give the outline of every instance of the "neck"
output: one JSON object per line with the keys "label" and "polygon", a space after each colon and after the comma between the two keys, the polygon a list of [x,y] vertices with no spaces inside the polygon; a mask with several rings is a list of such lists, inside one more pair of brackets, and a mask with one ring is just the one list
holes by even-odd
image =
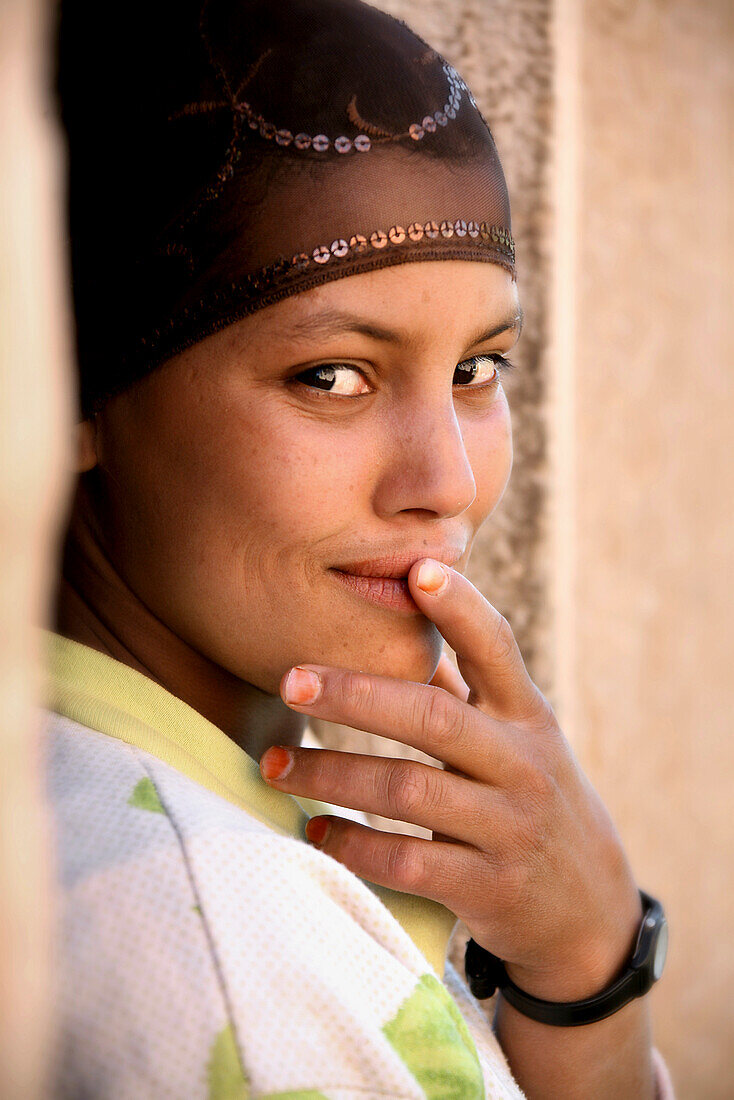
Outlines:
{"label": "neck", "polygon": [[225,670],[180,638],[139,600],[119,573],[105,549],[89,495],[80,478],[64,545],[61,575],[57,592],[54,629],[60,634],[103,653],[140,672],[195,709],[237,743],[256,761],[271,744],[298,745],[307,720],[290,710],[278,696],[271,695]]}

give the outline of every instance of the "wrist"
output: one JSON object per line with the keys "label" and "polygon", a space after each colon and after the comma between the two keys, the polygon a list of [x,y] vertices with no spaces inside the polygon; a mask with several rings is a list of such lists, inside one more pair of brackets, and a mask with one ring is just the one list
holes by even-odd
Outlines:
{"label": "wrist", "polygon": [[570,1002],[589,998],[596,995],[608,987],[627,965],[634,949],[643,913],[639,892],[635,890],[633,904],[628,904],[624,913],[605,923],[600,935],[594,942],[572,948],[561,958],[557,956],[547,967],[536,968],[505,962],[505,969],[511,981],[529,995],[553,1002]]}
{"label": "wrist", "polygon": [[[572,969],[546,969],[539,975],[537,970],[514,965],[512,974],[523,982],[523,989],[513,980],[502,961],[470,939],[465,952],[465,969],[471,992],[479,999],[490,997],[498,987],[501,994],[496,1008],[500,1014],[506,1003],[517,1011],[509,1013],[509,1020],[526,1016],[543,1025],[572,1028],[605,1020],[635,1000],[644,997],[663,972],[668,947],[668,930],[664,910],[659,900],[640,890],[639,895],[643,910],[634,944],[624,962],[618,967],[618,956],[591,955],[591,964],[579,963]],[[595,984],[604,976],[604,988],[598,989]],[[597,962],[603,958],[613,958],[612,962]],[[644,1009],[639,1008],[636,1017],[644,1015]]]}

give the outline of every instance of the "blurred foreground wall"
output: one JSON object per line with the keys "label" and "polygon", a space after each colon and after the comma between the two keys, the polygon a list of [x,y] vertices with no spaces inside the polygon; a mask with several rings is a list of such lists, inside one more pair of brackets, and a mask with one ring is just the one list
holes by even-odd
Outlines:
{"label": "blurred foreground wall", "polygon": [[[734,466],[730,441],[734,435],[734,5],[731,0],[382,0],[381,6],[407,21],[458,66],[489,121],[508,177],[526,327],[513,359],[519,368],[506,387],[513,416],[515,465],[505,497],[477,540],[470,577],[510,621],[531,674],[553,704],[562,727],[618,825],[640,885],[663,900],[671,923],[671,944],[665,978],[651,993],[656,1043],[670,1066],[680,1100],[729,1100],[734,1094],[734,822],[731,789],[734,778]],[[396,752],[396,744],[319,724],[317,735],[357,751]],[[454,938],[454,961],[464,957],[461,925]]]}
{"label": "blurred foreground wall", "polygon": [[66,434],[71,405],[67,367],[66,267],[60,257],[60,148],[54,126],[48,119],[47,76],[44,52],[48,10],[38,0],[0,0],[0,825],[0,1097],[4,1100],[40,1100],[47,1095],[47,1073],[52,1046],[53,926],[51,834],[45,809],[37,749],[39,666],[32,624],[46,619],[51,563],[68,488]]}
{"label": "blurred foreground wall", "polygon": [[557,320],[560,333],[550,417],[565,429],[552,484],[556,516],[556,693],[567,730],[592,780],[613,811],[641,884],[665,900],[671,928],[670,960],[664,979],[651,993],[657,1040],[670,1064],[681,1100],[722,1100],[734,1096],[734,818],[731,788],[734,771],[734,477],[731,443],[734,429],[734,4],[729,0],[587,0],[569,5],[560,0],[559,13],[559,132],[569,139],[561,174],[569,189],[559,196],[558,232],[577,238],[576,262],[561,264]]}

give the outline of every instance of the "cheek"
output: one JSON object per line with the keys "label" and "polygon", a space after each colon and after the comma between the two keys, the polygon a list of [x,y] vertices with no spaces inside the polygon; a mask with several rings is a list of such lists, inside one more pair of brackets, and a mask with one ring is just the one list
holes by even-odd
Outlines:
{"label": "cheek", "polygon": [[369,499],[375,459],[371,440],[362,438],[358,431],[340,429],[296,414],[284,415],[282,410],[275,410],[272,415],[242,417],[229,449],[229,457],[226,463],[215,461],[215,469],[219,470],[216,506],[221,520],[233,532],[281,547],[285,551],[309,545],[348,524]]}
{"label": "cheek", "polygon": [[370,498],[370,481],[376,461],[374,434],[345,419],[328,421],[294,408],[291,404],[266,392],[246,395],[225,377],[206,387],[197,378],[186,388],[178,377],[179,389],[198,398],[178,402],[178,415],[172,418],[162,375],[157,390],[152,384],[145,404],[120,425],[112,424],[107,469],[112,508],[111,542],[130,562],[133,558],[145,573],[158,565],[175,573],[184,557],[191,572],[202,573],[225,562],[230,568],[233,554],[249,568],[262,572],[268,563],[279,568],[291,557],[349,526]]}
{"label": "cheek", "polygon": [[169,543],[174,560],[180,558],[182,546],[207,589],[214,584],[225,589],[225,601],[230,599],[234,578],[243,575],[259,579],[262,590],[281,592],[286,581],[296,601],[323,568],[322,558],[344,530],[360,526],[369,500],[376,459],[373,436],[353,425],[329,423],[296,410],[281,401],[250,401],[238,404],[228,403],[227,415],[219,418],[219,432],[197,430],[197,446],[180,446],[180,431],[174,447],[166,443],[167,476],[174,481],[177,500],[166,505],[167,520],[155,518],[161,541]]}
{"label": "cheek", "polygon": [[477,487],[477,496],[472,508],[478,524],[490,514],[502,498],[510,476],[513,462],[513,443],[510,410],[503,392],[486,417],[465,425],[463,429],[464,442]]}

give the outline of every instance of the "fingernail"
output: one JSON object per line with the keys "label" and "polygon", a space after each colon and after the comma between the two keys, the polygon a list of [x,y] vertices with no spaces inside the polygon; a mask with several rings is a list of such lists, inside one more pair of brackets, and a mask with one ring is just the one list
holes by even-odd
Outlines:
{"label": "fingernail", "polygon": [[330,824],[328,820],[324,818],[312,818],[306,823],[305,831],[307,839],[316,846],[321,846],[324,842],[330,828]]}
{"label": "fingernail", "polygon": [[425,592],[433,594],[440,590],[444,585],[448,579],[448,575],[443,565],[431,559],[424,562],[420,567],[417,575],[416,582],[417,586]]}
{"label": "fingernail", "polygon": [[272,746],[261,756],[260,765],[261,773],[266,780],[283,779],[290,771],[294,762],[293,754],[285,748],[278,746]]}
{"label": "fingernail", "polygon": [[296,666],[289,673],[284,686],[285,702],[300,705],[313,703],[319,696],[321,692],[321,680],[318,674],[312,671]]}

